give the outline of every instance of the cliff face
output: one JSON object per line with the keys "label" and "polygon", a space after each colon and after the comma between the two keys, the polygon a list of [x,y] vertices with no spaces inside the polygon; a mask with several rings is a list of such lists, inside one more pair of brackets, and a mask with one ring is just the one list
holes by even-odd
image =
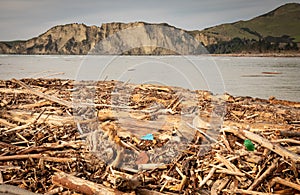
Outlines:
{"label": "cliff face", "polygon": [[206,49],[201,46],[200,42],[195,39],[185,31],[171,26],[167,24],[150,24],[142,22],[137,22],[133,23],[112,23],[104,24],[100,27],[92,26],[87,26],[83,24],[71,24],[56,26],[39,36],[26,41],[18,42],[17,41],[13,42],[0,43],[0,53],[11,54],[109,54],[132,55],[138,55],[142,54],[151,55],[188,54],[196,54],[205,53]]}
{"label": "cliff face", "polygon": [[88,26],[81,24],[70,24],[66,25],[55,26],[43,34],[37,37],[24,42],[15,43],[10,45],[6,43],[2,43],[2,47],[0,44],[0,52],[2,49],[2,53],[21,54],[84,54],[93,47],[99,38],[99,33],[100,29],[95,26]]}
{"label": "cliff face", "polygon": [[185,31],[181,29],[176,28],[167,24],[150,24],[140,22],[125,24],[115,23],[102,25],[101,29],[102,38],[97,44],[90,52],[90,54],[108,54],[131,55],[137,55],[141,54],[150,55],[167,55],[182,54],[187,55],[202,54],[207,53],[206,50],[199,41]]}

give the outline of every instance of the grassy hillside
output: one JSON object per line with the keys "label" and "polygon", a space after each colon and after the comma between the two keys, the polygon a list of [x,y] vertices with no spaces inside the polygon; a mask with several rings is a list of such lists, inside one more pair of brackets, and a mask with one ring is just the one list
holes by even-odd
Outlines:
{"label": "grassy hillside", "polygon": [[203,42],[211,53],[249,53],[290,52],[299,52],[300,44],[300,4],[296,3],[290,3],[277,8],[270,12],[247,21],[240,21],[233,23],[224,24],[202,30],[203,31],[194,31],[189,34],[200,37],[207,42]]}
{"label": "grassy hillside", "polygon": [[293,39],[294,42],[300,42],[300,4],[295,3],[291,3],[282,6],[268,13],[252,19],[247,21],[241,21],[233,23],[220,25],[206,29],[200,32],[208,36],[216,38],[219,41],[228,41],[232,39],[237,37],[243,39],[252,39],[259,40],[260,38],[269,36],[276,37],[281,37],[284,35],[286,35]]}

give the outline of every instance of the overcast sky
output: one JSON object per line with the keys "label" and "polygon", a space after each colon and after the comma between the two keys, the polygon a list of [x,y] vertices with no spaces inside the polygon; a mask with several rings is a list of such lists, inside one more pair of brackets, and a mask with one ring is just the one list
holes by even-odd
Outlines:
{"label": "overcast sky", "polygon": [[84,23],[88,25],[95,25],[99,26],[103,23],[114,22],[128,22],[143,21],[153,23],[165,22],[180,28],[191,30],[199,30],[219,24],[233,22],[240,20],[247,20],[270,11],[281,5],[291,2],[295,2],[300,3],[300,0],[204,0],[110,0],[22,0],[0,0],[0,40],[5,40],[28,39],[37,36],[52,27],[56,25],[71,23]]}

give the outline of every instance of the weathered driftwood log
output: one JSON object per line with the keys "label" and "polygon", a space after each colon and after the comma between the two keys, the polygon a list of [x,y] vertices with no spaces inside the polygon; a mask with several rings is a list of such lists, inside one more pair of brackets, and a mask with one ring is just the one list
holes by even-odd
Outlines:
{"label": "weathered driftwood log", "polygon": [[52,178],[52,183],[63,187],[68,189],[88,195],[96,195],[94,194],[101,195],[113,195],[117,194],[122,195],[132,195],[136,193],[132,192],[134,193],[124,193],[120,191],[115,189],[109,188],[101,184],[97,184],[93,182],[79,178],[63,172],[57,172]]}
{"label": "weathered driftwood log", "polygon": [[27,85],[21,81],[20,80],[12,79],[12,81],[18,84],[24,88],[29,92],[27,93],[31,93],[38,96],[59,104],[67,107],[71,107],[73,106],[72,103],[58,98],[54,96],[51,96],[36,90],[31,88]]}
{"label": "weathered driftwood log", "polygon": [[293,188],[299,191],[300,191],[300,185],[289,181],[285,179],[283,179],[279,177],[275,177],[272,181],[271,183],[271,187],[274,183],[278,183],[283,185],[286,186]]}
{"label": "weathered driftwood log", "polygon": [[250,139],[256,142],[260,145],[274,152],[287,159],[290,159],[295,162],[300,162],[300,156],[295,153],[292,152],[279,145],[275,144],[273,144],[268,140],[259,135],[246,130],[243,130],[243,135],[249,139]]}

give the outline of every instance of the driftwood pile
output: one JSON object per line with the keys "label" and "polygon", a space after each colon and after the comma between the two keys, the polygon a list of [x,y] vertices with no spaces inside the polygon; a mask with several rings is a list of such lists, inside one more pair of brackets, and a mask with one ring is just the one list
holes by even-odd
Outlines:
{"label": "driftwood pile", "polygon": [[[227,94],[215,96],[206,91],[192,91],[174,87],[150,85],[134,85],[115,81],[81,82],[53,79],[30,79],[14,80],[0,81],[0,194],[31,194],[35,193],[56,194],[203,194],[293,194],[300,193],[300,103],[278,100],[272,97],[268,100],[247,97],[234,97]],[[251,141],[256,148],[253,152],[243,145],[245,140]]]}

